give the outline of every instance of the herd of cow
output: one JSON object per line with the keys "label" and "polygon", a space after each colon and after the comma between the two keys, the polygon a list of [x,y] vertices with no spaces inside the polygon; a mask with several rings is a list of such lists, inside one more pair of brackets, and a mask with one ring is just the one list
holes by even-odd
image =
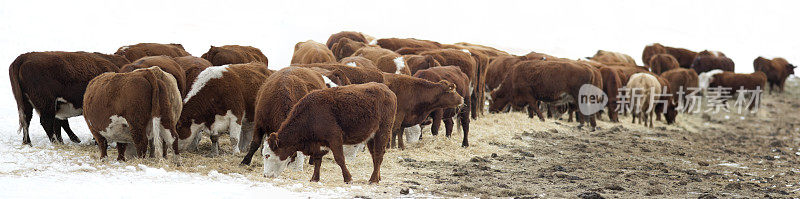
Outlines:
{"label": "herd of cow", "polygon": [[[345,183],[352,180],[344,161],[366,146],[372,157],[374,169],[369,182],[380,182],[380,166],[386,149],[390,147],[404,148],[404,132],[419,133],[420,125],[431,125],[431,134],[436,135],[443,119],[447,137],[452,133],[454,120],[459,122],[455,129],[463,132],[462,147],[468,147],[469,122],[483,114],[485,104],[491,113],[527,109],[530,118],[536,115],[544,122],[540,106],[547,109],[548,117],[556,117],[568,111],[574,114],[581,128],[585,120],[594,128],[599,114],[585,115],[576,111],[578,91],[583,84],[594,85],[608,94],[608,117],[611,122],[618,122],[616,96],[623,86],[647,88],[673,93],[680,87],[698,87],[698,73],[710,74],[710,86],[719,86],[753,88],[767,84],[781,90],[786,79],[795,67],[782,58],[768,59],[758,57],[754,62],[755,74],[735,74],[733,62],[722,53],[707,51],[698,52],[655,44],[646,46],[642,55],[643,66],[638,66],[631,56],[602,50],[587,59],[571,60],[534,52],[519,57],[491,47],[467,43],[445,44],[427,40],[390,38],[376,39],[358,32],[345,31],[331,35],[326,44],[310,41],[296,43],[290,66],[276,71],[268,68],[268,58],[258,48],[237,45],[213,46],[200,57],[191,56],[180,44],[143,43],[121,47],[113,54],[78,52],[32,52],[19,55],[9,68],[12,91],[18,106],[20,130],[23,134],[23,144],[31,144],[28,129],[33,110],[37,111],[42,126],[51,142],[62,142],[61,128],[73,142],[81,142],[70,128],[67,118],[83,115],[104,159],[109,142],[116,142],[119,161],[131,157],[166,157],[168,148],[176,155],[182,150],[196,150],[203,133],[210,135],[213,156],[219,153],[218,139],[221,133],[229,133],[234,153],[246,153],[240,164],[249,165],[257,149],[262,148],[265,176],[276,176],[290,165],[302,167],[305,157],[315,167],[312,181],[318,181],[321,158],[330,151],[341,168]],[[669,125],[675,121],[677,100],[670,97],[665,118]],[[638,115],[649,119],[652,127],[652,116]]]}

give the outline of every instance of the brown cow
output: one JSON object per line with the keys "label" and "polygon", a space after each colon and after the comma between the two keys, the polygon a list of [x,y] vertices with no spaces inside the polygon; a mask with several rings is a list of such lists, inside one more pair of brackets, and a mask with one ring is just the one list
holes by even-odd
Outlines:
{"label": "brown cow", "polygon": [[433,111],[443,108],[453,108],[458,106],[464,104],[463,98],[457,93],[455,84],[445,80],[436,83],[426,80],[406,75],[388,73],[384,73],[384,83],[396,94],[398,103],[392,136],[392,146],[398,146],[402,149],[405,149],[403,138],[404,128],[415,126],[421,124]]}
{"label": "brown cow", "polygon": [[378,39],[376,44],[382,48],[388,49],[392,51],[396,51],[401,48],[406,47],[410,47],[414,48],[418,47],[431,48],[435,49],[441,47],[441,44],[437,42],[427,40],[423,40],[411,38],[404,39],[396,38],[386,38],[382,39]]}
{"label": "brown cow", "polygon": [[182,57],[177,57],[172,59],[180,65],[183,70],[185,79],[187,84],[194,82],[197,75],[205,69],[209,67],[214,66],[207,60],[202,58],[191,56],[186,56]]}
{"label": "brown cow", "polygon": [[[663,73],[662,72],[661,76],[668,81],[673,92],[670,93],[676,94],[676,92],[681,91],[685,92],[683,100],[676,95],[673,95],[673,104],[685,104],[689,99],[688,93],[690,94],[689,88],[698,88],[699,84],[698,74],[692,69],[677,68]],[[674,123],[678,111],[674,110],[676,107],[668,107],[669,109],[667,113],[665,114],[665,118],[668,124]]]}
{"label": "brown cow", "polygon": [[259,88],[255,101],[255,110],[253,115],[254,131],[247,153],[241,164],[249,165],[253,156],[260,146],[266,133],[277,131],[283,121],[287,118],[292,107],[304,96],[314,90],[325,88],[329,86],[334,87],[340,84],[345,84],[342,82],[334,82],[328,77],[324,76],[312,69],[300,67],[286,67],[270,75]]}
{"label": "brown cow", "polygon": [[147,43],[139,43],[139,44],[124,46],[119,48],[115,53],[116,55],[120,55],[131,61],[137,60],[143,57],[150,56],[158,56],[162,55],[172,57],[179,57],[191,55],[183,48],[182,44],[169,44]]}
{"label": "brown cow", "polygon": [[340,39],[330,47],[330,49],[336,58],[336,59],[341,61],[342,58],[348,57],[352,55],[359,49],[368,46],[366,43],[355,41],[345,37]]}
{"label": "brown cow", "polygon": [[[457,116],[461,127],[457,130],[463,130],[462,148],[469,146],[468,140],[469,126],[470,121],[469,114],[470,100],[464,101],[464,106],[458,109],[454,108],[438,109],[431,113],[433,120],[431,131],[433,135],[437,135],[443,117],[444,118],[445,128],[445,134],[448,138],[451,135],[454,123],[453,119]],[[444,66],[442,67],[436,67],[417,71],[414,75],[415,77],[427,80],[433,82],[438,82],[444,80],[455,83],[457,93],[465,99],[469,99],[468,78],[458,67],[452,66]]]}
{"label": "brown cow", "polygon": [[298,151],[311,157],[310,161],[315,167],[311,182],[319,181],[322,157],[330,151],[342,171],[344,182],[348,183],[352,181],[352,177],[345,163],[344,146],[362,144],[367,145],[373,161],[373,170],[369,183],[377,183],[381,180],[380,169],[395,117],[395,111],[397,107],[397,98],[387,86],[377,83],[345,86],[314,91],[302,98],[291,110],[287,118],[276,132],[269,134],[262,150],[265,176],[272,177],[279,175]]}
{"label": "brown cow", "polygon": [[646,46],[643,51],[642,56],[642,62],[646,67],[650,67],[649,63],[652,57],[657,54],[663,54],[668,53],[665,47],[659,43],[654,43]]}
{"label": "brown cow", "polygon": [[423,52],[433,50],[439,49],[441,48],[436,48],[418,47],[404,47],[394,51],[397,53],[403,55],[417,55]]}
{"label": "brown cow", "polygon": [[[469,78],[470,94],[471,106],[471,115],[472,119],[476,119],[479,111],[477,104],[479,100],[476,98],[482,95],[484,89],[478,86],[483,84],[478,73],[478,64],[469,52],[465,52],[461,50],[451,49],[441,49],[439,50],[434,50],[421,53],[422,56],[428,56],[433,58],[443,66],[458,66]],[[483,99],[481,99],[479,103],[482,103]]]}
{"label": "brown cow", "polygon": [[526,60],[541,60],[548,61],[559,60],[560,58],[542,53],[538,53],[533,51],[523,56],[527,57],[526,58]]}
{"label": "brown cow", "polygon": [[240,64],[254,62],[261,62],[268,66],[268,58],[264,55],[260,49],[250,46],[231,45],[227,45],[216,47],[212,45],[208,51],[209,52],[204,53],[201,57],[211,62],[213,66],[219,66],[231,64]]}
{"label": "brown cow", "polygon": [[672,55],[673,57],[677,59],[680,64],[681,68],[691,68],[691,66],[695,59],[697,55],[697,52],[696,52],[682,48],[677,48],[666,46],[664,46],[668,54]]}
{"label": "brown cow", "polygon": [[598,69],[602,75],[603,85],[602,89],[607,95],[608,99],[607,108],[609,120],[613,122],[619,122],[618,116],[617,105],[618,105],[617,96],[619,93],[619,89],[624,85],[619,73],[619,71],[609,67],[603,67]]}
{"label": "brown cow", "polygon": [[379,70],[389,73],[402,74],[411,75],[410,71],[406,66],[404,58],[401,55],[390,50],[378,47],[370,47],[365,47],[358,50],[352,55],[357,56],[361,56],[370,60],[377,66]]}
{"label": "brown cow", "polygon": [[352,57],[347,57],[340,60],[340,63],[350,66],[363,67],[378,69],[376,65],[370,60],[366,58],[359,56],[350,56]]}
{"label": "brown cow", "polygon": [[[709,81],[709,88],[720,87],[727,88],[731,88],[729,95],[733,95],[741,91],[748,90],[759,90],[763,89],[767,82],[767,77],[762,71],[757,71],[753,73],[748,74],[736,73],[727,71],[723,71],[725,72],[714,74]],[[754,106],[759,105],[754,103],[747,107],[752,110]],[[754,102],[758,102],[761,100],[757,100]]]}
{"label": "brown cow", "polygon": [[119,68],[120,68],[125,65],[130,63],[130,61],[123,56],[114,54],[107,54],[96,52],[95,52],[91,54],[92,56],[101,57],[99,58],[105,59],[113,63]]}
{"label": "brown cow", "polygon": [[403,57],[406,63],[406,67],[409,68],[409,72],[414,75],[417,71],[434,67],[441,66],[441,65],[437,60],[430,56],[412,55],[403,55]]}
{"label": "brown cow", "polygon": [[363,43],[365,44],[370,42],[365,36],[365,35],[359,32],[349,31],[341,31],[343,32],[336,33],[331,35],[328,39],[326,43],[326,47],[332,50],[334,49],[334,45],[342,40],[342,39],[346,38],[352,41]]}
{"label": "brown cow", "polygon": [[120,68],[119,72],[130,72],[136,69],[147,68],[154,66],[158,66],[162,70],[171,74],[176,79],[181,96],[185,96],[187,91],[186,86],[186,82],[185,73],[183,69],[176,61],[171,58],[167,56],[149,56],[147,57],[143,57],[128,64]]}
{"label": "brown cow", "polygon": [[608,65],[617,65],[636,66],[636,62],[631,56],[621,53],[609,51],[602,50],[598,50],[595,55],[591,57],[586,58],[592,60]]}
{"label": "brown cow", "polygon": [[251,63],[209,67],[202,71],[191,85],[190,90],[183,101],[183,110],[177,125],[180,146],[182,150],[190,149],[195,150],[200,139],[200,133],[205,132],[211,136],[212,146],[212,157],[219,154],[218,138],[221,132],[229,132],[234,154],[246,150],[252,136],[252,129],[256,95],[261,85],[267,77],[256,70],[264,68],[261,62]]}
{"label": "brown cow", "polygon": [[720,52],[712,51],[705,50],[697,54],[695,59],[691,66],[697,73],[702,73],[710,71],[716,69],[720,69],[724,71],[728,71],[733,72],[735,68],[735,65],[733,61]]}
{"label": "brown cow", "polygon": [[678,68],[680,68],[680,64],[672,55],[663,53],[665,54],[659,54],[653,55],[646,65],[650,67],[651,71],[656,74],[660,74],[666,71]]}
{"label": "brown cow", "polygon": [[111,61],[95,54],[84,52],[30,52],[18,56],[9,67],[9,77],[14,97],[17,104],[19,119],[19,129],[23,134],[23,144],[31,144],[29,133],[29,124],[32,118],[32,112],[35,108],[40,116],[40,122],[51,142],[63,142],[61,135],[61,128],[63,128],[71,140],[76,143],[80,142],[79,138],[75,135],[69,126],[67,118],[82,115],[83,96],[85,92],[86,86],[91,79],[105,72],[115,72],[120,69]]}
{"label": "brown cow", "polygon": [[656,76],[649,73],[636,73],[631,76],[626,86],[626,87],[631,89],[632,94],[629,96],[642,96],[639,98],[631,98],[637,101],[632,103],[633,105],[632,123],[636,123],[637,116],[639,116],[639,123],[641,124],[643,120],[646,127],[647,125],[649,120],[649,127],[653,128],[653,112],[657,111],[654,106],[653,109],[649,106],[655,103],[651,101],[651,96],[662,93],[662,84]]}
{"label": "brown cow", "polygon": [[785,81],[790,75],[794,74],[794,70],[796,67],[784,59],[779,57],[771,60],[758,56],[753,63],[754,67],[754,71],[761,71],[766,74],[770,89],[770,95],[775,88],[779,89],[779,92],[783,92]]}
{"label": "brown cow", "polygon": [[319,63],[315,64],[303,64],[291,65],[294,66],[308,68],[321,68],[330,71],[334,71],[338,70],[342,72],[352,84],[362,84],[372,82],[382,83],[383,79],[382,72],[378,69],[366,67],[358,67],[335,63]]}
{"label": "brown cow", "polygon": [[486,91],[490,92],[496,89],[507,77],[509,73],[513,70],[512,67],[516,64],[526,59],[522,56],[500,56],[493,59],[487,67],[485,85],[486,83]]}
{"label": "brown cow", "polygon": [[136,157],[144,157],[147,150],[148,140],[152,140],[151,157],[166,157],[166,150],[171,147],[175,155],[179,154],[176,140],[177,136],[175,125],[181,113],[181,98],[176,81],[171,75],[154,66],[146,69],[139,69],[126,73],[105,73],[91,80],[87,87],[83,102],[85,119],[92,134],[98,144],[101,159],[106,157],[108,142],[116,142],[119,153],[118,160],[124,161],[127,143],[135,146]]}
{"label": "brown cow", "polygon": [[454,44],[454,45],[458,46],[472,50],[480,51],[480,52],[485,54],[490,57],[506,56],[510,56],[512,55],[506,52],[492,47],[481,45],[464,42],[459,42]]}
{"label": "brown cow", "polygon": [[301,64],[324,63],[333,63],[338,61],[331,51],[324,44],[316,42],[312,40],[309,40],[304,42],[299,42],[295,45],[294,52],[291,60],[291,64]]}

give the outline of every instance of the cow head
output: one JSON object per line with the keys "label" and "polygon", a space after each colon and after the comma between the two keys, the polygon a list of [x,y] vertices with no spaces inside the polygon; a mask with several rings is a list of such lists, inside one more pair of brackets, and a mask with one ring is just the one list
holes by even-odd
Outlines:
{"label": "cow head", "polygon": [[417,72],[415,71],[417,71],[426,69],[438,66],[442,66],[441,65],[434,57],[430,56],[424,56],[414,55],[412,56],[408,56],[406,60],[406,65],[409,69],[412,74]]}
{"label": "cow head", "polygon": [[678,113],[676,109],[675,111],[675,108],[668,108],[666,113],[664,114],[667,124],[671,124],[675,123],[676,117]]}
{"label": "cow head", "polygon": [[262,148],[262,153],[264,156],[263,161],[263,165],[264,173],[265,177],[276,177],[282,173],[282,171],[286,169],[290,162],[290,157],[287,155],[280,155],[285,153],[280,153],[284,150],[287,150],[287,146],[282,148],[278,144],[278,133],[273,132],[269,135],[268,139],[264,141],[264,145]]}
{"label": "cow head", "polygon": [[795,74],[794,71],[795,70],[797,66],[796,66],[792,64],[787,64],[787,67],[786,67],[788,71],[788,74]]}
{"label": "cow head", "polygon": [[330,47],[333,53],[337,59],[341,59],[348,56],[352,55],[359,49],[368,46],[364,43],[355,41],[349,38],[345,37],[340,39]]}
{"label": "cow head", "polygon": [[438,95],[435,99],[437,99],[443,107],[451,108],[460,106],[464,104],[464,98],[460,96],[456,90],[456,85],[446,80],[442,80],[436,83],[440,85],[437,87],[441,90]]}
{"label": "cow head", "polygon": [[511,101],[512,96],[511,95],[510,80],[506,78],[506,81],[504,81],[493,91],[492,91],[490,95],[492,100],[490,101],[489,108],[489,113],[497,113],[502,111],[508,106]]}
{"label": "cow head", "polygon": [[338,69],[333,70],[335,71],[326,72],[322,74],[323,79],[328,89],[329,88],[341,86],[352,84],[351,83],[349,79],[345,74],[344,72]]}

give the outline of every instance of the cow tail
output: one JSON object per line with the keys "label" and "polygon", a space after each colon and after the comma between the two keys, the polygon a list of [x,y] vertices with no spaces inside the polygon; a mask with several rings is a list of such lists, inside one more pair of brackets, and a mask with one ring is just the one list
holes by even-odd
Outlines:
{"label": "cow tail", "polygon": [[151,103],[151,114],[152,121],[151,128],[151,135],[153,138],[153,146],[155,157],[159,158],[163,157],[163,140],[161,136],[162,132],[161,131],[162,126],[161,123],[161,104],[160,99],[164,92],[163,83],[157,76],[164,75],[159,71],[152,70],[150,76],[150,81],[152,86]]}
{"label": "cow tail", "polygon": [[23,129],[28,126],[25,113],[24,111],[25,107],[25,103],[29,103],[24,94],[21,87],[19,79],[20,71],[22,63],[25,59],[25,55],[21,55],[16,59],[12,63],[9,68],[9,77],[12,88],[13,95],[17,105],[19,117],[19,127],[17,131],[18,133],[23,132]]}

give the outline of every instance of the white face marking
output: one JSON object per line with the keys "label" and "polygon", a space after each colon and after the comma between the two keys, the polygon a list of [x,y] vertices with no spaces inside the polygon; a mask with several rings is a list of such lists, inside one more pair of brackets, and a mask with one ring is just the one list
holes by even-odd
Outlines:
{"label": "white face marking", "polygon": [[702,73],[698,75],[698,81],[700,89],[703,90],[707,89],[712,81],[713,81],[713,77],[716,73],[717,74],[725,72],[719,69],[715,69],[710,71]]}
{"label": "white face marking", "polygon": [[262,149],[262,154],[264,154],[263,161],[263,165],[264,173],[265,177],[275,177],[279,176],[288,165],[289,161],[289,157],[284,160],[280,160],[279,158],[271,148],[268,143],[268,140],[265,140]]}
{"label": "white face marking", "polygon": [[406,67],[405,61],[403,57],[404,56],[400,56],[394,59],[393,58],[393,63],[394,62],[396,66],[396,70],[395,74],[401,74],[402,69]]}
{"label": "white face marking", "polygon": [[113,115],[109,118],[111,121],[105,129],[106,130],[98,132],[109,142],[132,143],[133,141],[131,134],[129,133],[130,129],[130,126],[126,119],[117,115]]}
{"label": "white face marking", "polygon": [[213,79],[221,78],[223,76],[223,72],[226,72],[229,65],[225,65],[223,66],[215,66],[209,67],[202,71],[197,77],[193,83],[190,90],[184,99],[184,103],[188,102],[190,98],[197,94],[207,82]]}
{"label": "white face marking", "polygon": [[329,88],[338,87],[338,85],[333,82],[328,77],[324,75],[321,75],[325,83]]}
{"label": "white face marking", "polygon": [[75,108],[72,103],[69,102],[64,99],[60,97],[56,99],[57,102],[61,102],[61,104],[59,104],[58,109],[55,115],[56,118],[63,120],[67,119],[71,117],[82,115],[82,109],[80,108]]}
{"label": "white face marking", "polygon": [[345,64],[349,66],[357,67],[356,63],[354,62],[349,62]]}
{"label": "white face marking", "polygon": [[407,143],[412,144],[418,142],[421,132],[421,128],[419,124],[412,126],[404,129],[405,138]]}

